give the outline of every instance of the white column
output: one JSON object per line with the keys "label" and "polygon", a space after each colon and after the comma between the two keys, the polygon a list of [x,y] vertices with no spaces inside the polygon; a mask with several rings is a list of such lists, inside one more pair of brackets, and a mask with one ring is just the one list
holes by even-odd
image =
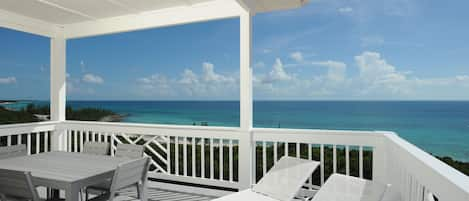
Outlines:
{"label": "white column", "polygon": [[[65,121],[66,119],[65,109],[66,105],[66,39],[58,37],[56,38],[51,38],[50,49],[51,50],[50,57],[50,105],[51,121]],[[52,135],[51,140],[51,149],[55,151],[58,150],[66,150],[66,134],[65,130],[61,128],[60,123]]]}
{"label": "white column", "polygon": [[253,124],[253,106],[252,83],[251,53],[252,47],[252,14],[248,11],[242,10],[240,17],[240,125],[243,135],[240,141],[240,148],[239,153],[240,157],[239,161],[240,165],[239,174],[240,189],[246,189],[252,186],[253,179],[253,172],[254,168],[253,164],[253,150],[254,144],[251,131]]}

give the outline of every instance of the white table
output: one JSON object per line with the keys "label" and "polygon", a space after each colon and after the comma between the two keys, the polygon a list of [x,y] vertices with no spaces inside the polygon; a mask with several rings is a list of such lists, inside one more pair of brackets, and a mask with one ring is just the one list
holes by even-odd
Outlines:
{"label": "white table", "polygon": [[119,164],[130,159],[127,158],[120,158],[107,156],[93,155],[80,153],[60,152],[47,152],[28,156],[11,158],[0,160],[0,168],[5,169],[23,171],[30,171],[33,177],[34,183],[39,186],[48,187],[54,189],[60,189],[65,191],[66,199],[68,201],[79,201],[79,192],[84,187],[100,183],[112,177],[115,170]]}

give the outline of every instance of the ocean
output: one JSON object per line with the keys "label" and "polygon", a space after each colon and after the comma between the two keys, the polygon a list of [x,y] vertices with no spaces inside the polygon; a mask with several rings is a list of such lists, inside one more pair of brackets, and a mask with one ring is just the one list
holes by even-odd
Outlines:
{"label": "ocean", "polygon": [[[254,127],[273,128],[324,129],[357,130],[371,130],[394,131],[400,136],[428,152],[440,156],[449,156],[462,161],[469,161],[469,101],[254,101]],[[121,114],[129,114],[123,122],[168,124],[199,125],[205,122],[209,126],[224,126],[235,127],[239,126],[239,102],[235,101],[69,101],[67,105],[76,108],[83,108],[88,107],[108,109]],[[35,102],[41,104],[48,104],[43,102]]]}

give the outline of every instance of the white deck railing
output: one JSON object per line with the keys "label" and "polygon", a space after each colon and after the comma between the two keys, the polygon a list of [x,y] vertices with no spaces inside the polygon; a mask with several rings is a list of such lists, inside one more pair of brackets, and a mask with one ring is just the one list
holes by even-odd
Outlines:
{"label": "white deck railing", "polygon": [[[140,144],[146,147],[145,153],[152,158],[152,167],[149,176],[156,179],[229,189],[246,189],[246,179],[258,179],[273,166],[280,157],[287,154],[293,156],[320,161],[321,165],[304,186],[313,190],[321,187],[331,173],[340,173],[369,179],[379,182],[391,184],[397,200],[408,201],[431,201],[435,196],[438,200],[469,201],[469,178],[394,134],[389,132],[309,130],[287,129],[270,129],[256,128],[249,131],[243,131],[238,128],[178,126],[90,122],[68,121],[64,122],[48,122],[0,126],[0,146],[8,146],[20,143],[28,145],[28,153],[33,154],[51,150],[51,136],[55,133],[65,133],[67,137],[64,143],[66,151],[80,152],[85,141],[111,142],[113,154],[118,143]],[[251,168],[246,166],[251,158],[253,164]],[[252,139],[248,138],[251,131]],[[249,169],[253,171],[251,176]]]}

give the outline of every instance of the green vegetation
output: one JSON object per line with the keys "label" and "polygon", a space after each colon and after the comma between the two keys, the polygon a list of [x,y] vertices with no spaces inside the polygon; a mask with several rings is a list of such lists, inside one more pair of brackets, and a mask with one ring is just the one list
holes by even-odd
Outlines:
{"label": "green vegetation", "polygon": [[469,176],[469,162],[465,162],[457,161],[453,159],[450,157],[440,157],[436,156],[436,158],[437,158],[449,165],[463,173],[468,176]]}
{"label": "green vegetation", "polygon": [[[28,104],[27,106],[22,109],[17,111],[13,110],[6,109],[5,107],[0,106],[0,124],[28,123],[29,122],[38,122],[42,120],[36,115],[48,116],[50,112],[49,106],[40,106],[32,104]],[[94,108],[74,109],[68,106],[66,109],[67,120],[95,121],[101,121],[103,118],[112,116],[111,121],[114,119],[119,119],[121,116],[109,110],[100,109]]]}

